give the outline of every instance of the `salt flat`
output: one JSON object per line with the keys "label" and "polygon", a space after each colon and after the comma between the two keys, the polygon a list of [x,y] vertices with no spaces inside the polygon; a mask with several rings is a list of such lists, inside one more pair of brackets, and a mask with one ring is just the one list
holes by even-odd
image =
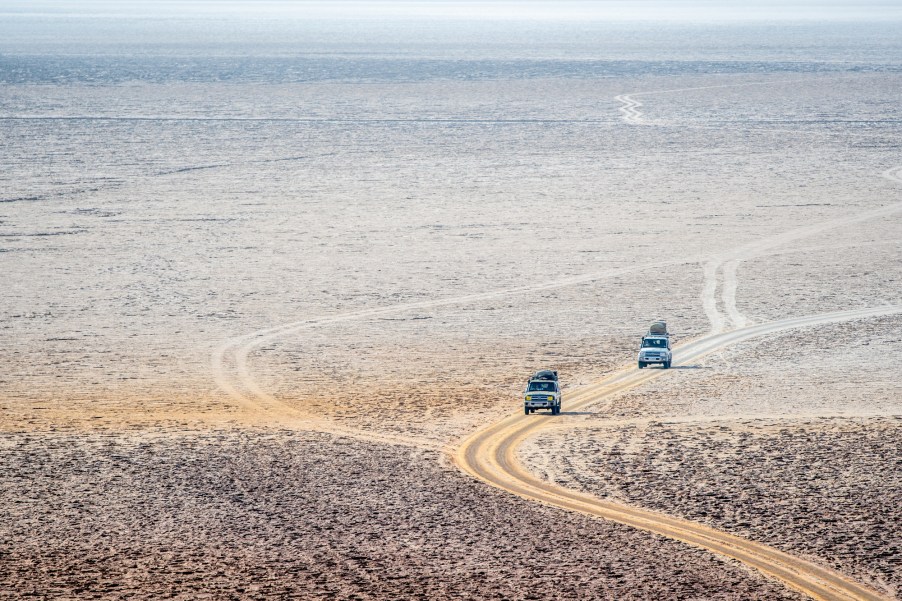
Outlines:
{"label": "salt flat", "polygon": [[[651,319],[666,318],[678,344],[720,329],[840,310],[902,304],[900,51],[877,24],[848,30],[874,34],[866,44],[811,25],[792,40],[823,40],[804,50],[778,29],[756,49],[750,29],[720,30],[672,60],[656,59],[655,32],[631,33],[641,44],[616,56],[619,30],[583,32],[544,55],[521,40],[466,56],[458,46],[378,48],[374,56],[330,54],[309,40],[278,58],[252,49],[239,59],[213,47],[119,47],[84,55],[7,35],[0,63],[0,333],[0,503],[5,514],[0,596],[101,598],[211,595],[215,598],[795,598],[798,594],[738,563],[662,537],[535,504],[483,486],[456,471],[444,454],[470,433],[520,409],[518,395],[529,372],[548,366],[560,369],[567,394],[633,363],[638,339]],[[888,316],[775,334],[709,355],[696,369],[678,369],[582,415],[566,415],[526,444],[519,456],[535,473],[568,486],[709,524],[828,565],[888,596],[898,598],[898,466],[899,318]]]}

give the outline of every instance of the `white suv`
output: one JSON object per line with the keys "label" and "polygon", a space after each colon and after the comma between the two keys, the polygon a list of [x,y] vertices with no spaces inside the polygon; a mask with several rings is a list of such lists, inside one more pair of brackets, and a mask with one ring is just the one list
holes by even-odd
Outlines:
{"label": "white suv", "polygon": [[638,354],[638,366],[640,370],[650,364],[661,364],[665,369],[670,368],[672,360],[672,354],[669,335],[666,334],[662,335],[647,335],[643,337],[641,347]]}
{"label": "white suv", "polygon": [[559,384],[556,380],[534,379],[529,381],[524,392],[524,412],[527,415],[538,409],[542,408],[551,410],[552,415],[559,415],[561,406],[561,390]]}

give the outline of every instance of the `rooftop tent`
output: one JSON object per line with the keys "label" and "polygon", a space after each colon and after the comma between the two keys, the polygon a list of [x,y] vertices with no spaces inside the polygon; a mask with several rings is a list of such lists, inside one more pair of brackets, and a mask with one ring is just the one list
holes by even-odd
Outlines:
{"label": "rooftop tent", "polygon": [[649,327],[649,333],[652,334],[662,335],[667,333],[666,322],[664,321],[654,321]]}

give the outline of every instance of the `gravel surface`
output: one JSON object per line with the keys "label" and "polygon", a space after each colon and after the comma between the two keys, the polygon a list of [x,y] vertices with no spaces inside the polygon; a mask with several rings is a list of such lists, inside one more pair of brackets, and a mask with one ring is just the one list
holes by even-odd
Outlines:
{"label": "gravel surface", "polygon": [[438,453],[407,450],[314,434],[262,431],[225,431],[190,434],[5,435],[0,448],[0,492],[6,517],[0,523],[0,594],[3,598],[154,599],[163,598],[262,599],[266,598],[333,599],[797,599],[796,595],[737,564],[681,544],[628,528],[522,501],[458,474]]}
{"label": "gravel surface", "polygon": [[902,504],[902,407],[898,393],[898,356],[902,355],[902,317],[892,316],[793,331],[745,343],[706,358],[692,369],[672,369],[670,373],[582,415],[568,417],[559,427],[542,433],[522,447],[523,458],[531,468],[560,484],[698,521],[795,553],[835,568],[897,598],[902,596]]}
{"label": "gravel surface", "polygon": [[902,434],[902,417],[868,419],[822,418],[814,421],[744,420],[695,424],[656,422],[619,428],[585,430],[565,440],[542,436],[533,444],[555,455],[543,461],[542,471],[560,484],[700,522],[765,543],[834,568],[897,598],[902,598],[902,459],[898,447]]}

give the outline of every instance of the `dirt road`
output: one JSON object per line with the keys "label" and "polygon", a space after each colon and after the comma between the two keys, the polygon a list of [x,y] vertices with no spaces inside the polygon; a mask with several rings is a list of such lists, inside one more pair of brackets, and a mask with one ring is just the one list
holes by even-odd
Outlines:
{"label": "dirt road", "polygon": [[[685,367],[709,353],[752,338],[782,331],[902,312],[901,306],[889,305],[773,321],[744,327],[751,321],[736,308],[739,264],[800,240],[902,211],[902,203],[896,203],[788,230],[707,257],[688,256],[678,260],[616,268],[550,281],[538,286],[516,286],[467,295],[371,308],[340,314],[307,318],[252,332],[225,342],[213,353],[212,366],[219,387],[250,413],[284,422],[287,418],[297,422],[297,428],[346,435],[366,440],[434,449],[437,443],[410,437],[367,432],[344,426],[284,402],[257,383],[248,360],[264,346],[290,335],[303,335],[304,331],[318,326],[450,306],[569,287],[672,264],[698,263],[703,266],[704,282],[700,300],[711,327],[710,333],[678,349],[676,367]],[[880,594],[836,572],[767,546],[692,522],[574,492],[535,478],[516,459],[517,446],[551,421],[541,416],[525,416],[517,413],[471,435],[452,454],[460,469],[494,486],[524,498],[608,519],[678,540],[740,561],[818,600],[881,599]],[[638,370],[631,367],[565,397],[565,409],[572,412],[595,405],[668,372],[661,370]],[[623,121],[629,125],[655,125],[643,119],[642,104],[629,95],[618,96]],[[899,184],[899,167],[882,172],[882,178]],[[632,96],[678,92],[684,89],[635,92]],[[728,323],[739,329],[724,333]],[[740,85],[769,85],[768,81]]]}
{"label": "dirt road", "polygon": [[[755,542],[688,521],[570,491],[536,478],[526,471],[516,458],[516,450],[523,440],[552,422],[542,416],[526,416],[518,413],[480,431],[465,440],[454,452],[454,460],[462,470],[494,486],[528,499],[622,523],[688,543],[738,560],[784,582],[788,586],[819,600],[882,600],[881,595],[831,570]],[[887,306],[877,308],[846,311],[777,321],[704,337],[682,346],[676,354],[675,367],[686,367],[712,351],[756,337],[785,330],[902,312],[902,306]],[[620,393],[667,374],[666,370],[639,370],[632,367],[582,389],[565,400],[565,415],[599,403]]]}

